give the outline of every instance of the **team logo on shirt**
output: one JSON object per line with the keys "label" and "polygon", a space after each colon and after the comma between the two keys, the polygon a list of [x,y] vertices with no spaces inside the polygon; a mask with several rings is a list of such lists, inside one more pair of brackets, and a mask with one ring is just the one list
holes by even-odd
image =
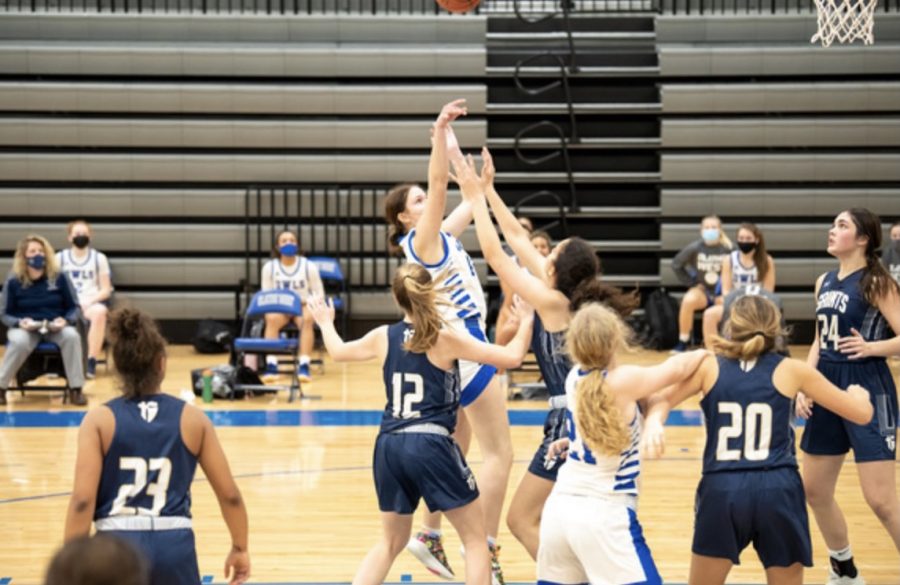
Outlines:
{"label": "team logo on shirt", "polygon": [[153,421],[156,417],[158,413],[159,407],[158,403],[152,401],[150,402],[144,401],[137,404],[140,411],[141,416],[145,421],[149,423]]}

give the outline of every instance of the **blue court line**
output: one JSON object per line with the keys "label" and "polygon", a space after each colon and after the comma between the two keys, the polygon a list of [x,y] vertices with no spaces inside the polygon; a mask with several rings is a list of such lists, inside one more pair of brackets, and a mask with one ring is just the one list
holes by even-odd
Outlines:
{"label": "blue court line", "polygon": [[[380,410],[213,410],[205,412],[217,427],[311,427],[378,426],[384,412]],[[22,411],[20,412],[0,412],[0,428],[63,428],[79,426],[85,415],[85,411]],[[546,416],[546,410],[509,410],[509,418],[511,426],[543,426]],[[702,422],[701,412],[697,410],[678,410],[671,412],[667,426],[700,426]]]}

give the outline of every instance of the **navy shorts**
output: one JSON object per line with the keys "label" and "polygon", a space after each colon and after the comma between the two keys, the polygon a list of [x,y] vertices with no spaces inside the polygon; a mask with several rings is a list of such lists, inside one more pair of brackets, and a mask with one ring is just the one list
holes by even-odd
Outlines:
{"label": "navy shorts", "polygon": [[104,531],[103,533],[118,537],[133,545],[146,559],[150,567],[150,585],[198,585],[200,581],[194,534],[191,529],[176,529],[177,530],[139,531]]}
{"label": "navy shorts", "polygon": [[695,505],[695,524],[692,552],[699,555],[728,559],[738,565],[741,551],[752,543],[764,567],[788,567],[798,562],[807,567],[812,566],[812,554],[805,494],[799,473],[795,467],[781,467],[776,469],[711,473],[703,476],[697,490]]}
{"label": "navy shorts", "polygon": [[432,433],[381,433],[377,438],[374,453],[373,473],[380,511],[411,515],[416,509],[421,497],[431,512],[452,510],[468,504],[475,500],[479,494],[474,477],[456,443],[451,437]]}
{"label": "navy shorts", "polygon": [[550,444],[557,440],[566,436],[566,408],[551,409],[546,416],[544,427],[544,437],[531,462],[527,471],[539,477],[555,482],[557,477],[558,471],[565,459],[557,459],[549,469],[545,465],[545,460],[548,450]]}
{"label": "navy shorts", "polygon": [[813,406],[812,414],[806,423],[801,442],[801,450],[812,455],[842,455],[853,449],[856,462],[895,460],[897,432],[897,393],[890,369],[884,359],[872,359],[859,362],[839,362],[819,361],[818,368],[827,379],[843,390],[850,384],[859,384],[869,391],[875,414],[867,425],[857,425],[842,418],[817,404]]}

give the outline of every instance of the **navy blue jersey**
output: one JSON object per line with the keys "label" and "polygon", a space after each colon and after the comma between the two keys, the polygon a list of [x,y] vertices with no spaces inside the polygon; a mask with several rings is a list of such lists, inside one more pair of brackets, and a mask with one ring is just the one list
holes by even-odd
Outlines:
{"label": "navy blue jersey", "polygon": [[531,349],[534,354],[550,396],[566,396],[565,385],[566,379],[572,367],[572,363],[568,355],[564,350],[564,345],[566,330],[551,333],[545,329],[540,318],[536,314],[534,318]]}
{"label": "navy blue jersey", "polygon": [[181,434],[181,417],[185,402],[162,393],[135,399],[117,398],[105,404],[115,416],[115,434],[104,459],[94,520],[115,516],[171,516],[190,517],[190,487],[195,473],[197,458],[184,445]]}
{"label": "navy blue jersey", "polygon": [[393,432],[411,425],[429,423],[436,424],[445,428],[452,433],[455,427],[460,397],[460,384],[458,364],[450,371],[445,371],[432,364],[424,353],[407,352],[404,348],[404,343],[413,336],[412,324],[401,321],[390,326],[388,330],[388,353],[382,369],[387,399],[381,425],[381,432]]}
{"label": "navy blue jersey", "polygon": [[[876,341],[888,338],[888,326],[884,317],[877,308],[867,302],[860,287],[860,282],[865,273],[864,268],[847,275],[843,280],[838,278],[838,271],[833,271],[826,274],[823,280],[818,294],[816,312],[820,360],[832,362],[848,362],[848,356],[840,352],[837,346],[840,337],[852,336],[851,328],[855,328],[866,341]],[[884,357],[866,358],[866,359],[883,361]]]}
{"label": "navy blue jersey", "polygon": [[717,356],[719,374],[715,384],[700,403],[705,420],[707,437],[703,465],[703,474],[725,471],[739,471],[790,466],[796,467],[792,400],[777,391],[772,381],[773,372],[785,357],[770,352],[759,356],[755,364]]}

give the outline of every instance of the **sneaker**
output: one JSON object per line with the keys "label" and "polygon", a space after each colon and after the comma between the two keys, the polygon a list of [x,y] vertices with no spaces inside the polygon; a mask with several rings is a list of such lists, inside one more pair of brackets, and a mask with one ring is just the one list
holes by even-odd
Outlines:
{"label": "sneaker", "polygon": [[279,374],[277,362],[267,362],[264,370],[262,371],[261,376],[262,379],[270,379],[278,377]]}
{"label": "sneaker", "polygon": [[439,536],[433,536],[419,531],[415,536],[410,539],[406,548],[432,573],[444,579],[449,580],[453,579],[455,575],[450,567]]}
{"label": "sneaker", "polygon": [[87,406],[87,400],[80,388],[70,389],[70,404],[77,406]]}
{"label": "sneaker", "polygon": [[499,559],[500,545],[488,545],[491,555],[491,563],[492,585],[505,585],[502,569],[499,563]]}
{"label": "sneaker", "polygon": [[305,363],[299,365],[297,374],[300,381],[307,383],[311,381],[310,371],[309,364]]}
{"label": "sneaker", "polygon": [[96,370],[97,362],[96,358],[89,357],[87,361],[86,372],[85,370],[85,375],[87,379],[94,379],[96,376]]}
{"label": "sneaker", "polygon": [[850,577],[846,575],[838,575],[833,568],[829,568],[829,578],[826,585],[865,585],[865,581],[858,573],[856,577]]}
{"label": "sneaker", "polygon": [[671,354],[675,354],[685,352],[688,348],[685,342],[679,340],[677,343],[670,351]]}

